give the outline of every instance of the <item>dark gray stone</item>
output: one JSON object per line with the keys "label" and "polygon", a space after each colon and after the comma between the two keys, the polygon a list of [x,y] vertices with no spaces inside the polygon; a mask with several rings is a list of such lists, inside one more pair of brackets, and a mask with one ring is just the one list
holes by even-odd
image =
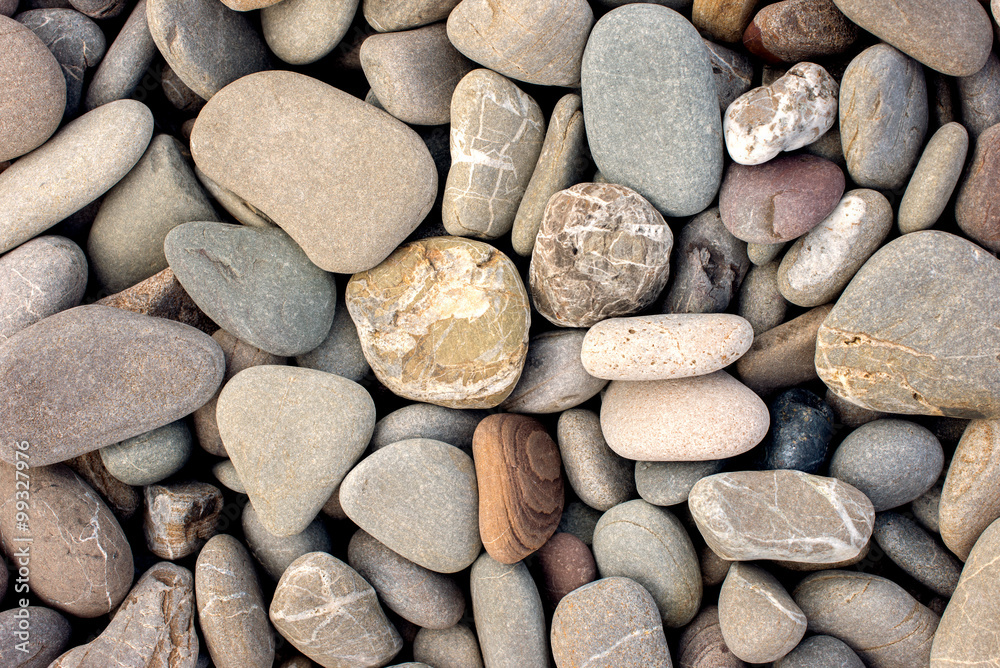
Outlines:
{"label": "dark gray stone", "polygon": [[536,335],[530,339],[525,364],[517,384],[506,400],[499,405],[500,410],[519,413],[538,414],[558,413],[576,406],[588,400],[600,392],[609,382],[589,375],[581,363],[581,352],[585,331],[580,329],[562,329]]}
{"label": "dark gray stone", "polygon": [[471,453],[473,435],[478,424],[487,415],[486,411],[449,408],[432,404],[416,403],[399,409],[388,414],[377,422],[369,446],[373,451],[403,440],[422,438],[444,442],[467,451]]}
{"label": "dark gray stone", "polygon": [[951,598],[959,581],[962,569],[962,563],[914,521],[904,515],[894,512],[884,512],[877,515],[874,527],[873,538],[889,558],[908,574],[923,584],[933,592],[945,598]]}
{"label": "dark gray stone", "polygon": [[843,642],[831,636],[823,635],[818,635],[807,638],[788,654],[774,663],[774,668],[865,668],[865,665],[853,650]]}
{"label": "dark gray stone", "polygon": [[771,434],[765,445],[760,469],[794,469],[809,473],[818,473],[826,462],[829,446],[834,434],[835,417],[832,408],[819,397],[808,390],[794,388],[781,393],[770,406],[771,420]]}
{"label": "dark gray stone", "polygon": [[721,113],[723,114],[732,102],[752,88],[754,72],[753,64],[749,57],[743,54],[705,39],[704,43],[708,52],[717,91]]}
{"label": "dark gray stone", "polygon": [[359,383],[371,369],[364,356],[356,327],[347,309],[341,308],[335,311],[333,322],[328,334],[321,344],[310,351],[296,356],[296,365],[335,374]]}
{"label": "dark gray stone", "polygon": [[[8,668],[47,668],[62,652],[69,640],[71,631],[70,623],[61,615],[55,611],[41,606],[29,606],[23,609],[27,616],[25,617],[20,608],[12,608],[0,613],[0,661]],[[29,626],[27,633],[27,640],[23,640],[23,625],[25,620]],[[26,643],[27,652],[16,647],[22,643]]]}
{"label": "dark gray stone", "polygon": [[[128,98],[147,74],[154,57],[157,53],[157,49],[149,30],[146,15],[147,0],[139,0],[104,57],[96,71],[88,87],[84,108],[89,111],[114,100]],[[142,94],[148,93],[144,88]]]}
{"label": "dark gray stone", "polygon": [[594,530],[603,514],[599,511],[578,501],[572,501],[566,505],[556,532],[570,533],[590,547],[593,543]]}

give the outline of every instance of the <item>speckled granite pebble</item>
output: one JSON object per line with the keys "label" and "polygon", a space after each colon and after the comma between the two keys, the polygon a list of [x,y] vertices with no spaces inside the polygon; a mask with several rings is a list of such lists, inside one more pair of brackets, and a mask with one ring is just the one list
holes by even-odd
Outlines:
{"label": "speckled granite pebble", "polygon": [[873,538],[891,560],[907,573],[935,593],[945,598],[950,598],[955,591],[962,569],[962,564],[913,520],[902,514],[890,511],[877,514],[874,527]]}

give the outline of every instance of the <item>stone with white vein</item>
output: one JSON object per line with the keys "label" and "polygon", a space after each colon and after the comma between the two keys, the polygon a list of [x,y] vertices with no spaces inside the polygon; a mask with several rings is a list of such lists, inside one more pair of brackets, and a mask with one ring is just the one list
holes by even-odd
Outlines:
{"label": "stone with white vein", "polygon": [[759,566],[736,562],[730,568],[719,594],[719,621],[722,634],[726,644],[737,657],[751,663],[767,663],[780,659],[797,645],[806,631],[807,621],[805,616],[776,578]]}

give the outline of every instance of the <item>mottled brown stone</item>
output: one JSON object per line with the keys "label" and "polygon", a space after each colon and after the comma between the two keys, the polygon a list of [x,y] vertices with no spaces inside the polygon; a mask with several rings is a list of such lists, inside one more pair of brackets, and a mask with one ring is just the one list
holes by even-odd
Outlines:
{"label": "mottled brown stone", "polygon": [[945,545],[960,558],[965,561],[982,533],[993,521],[1000,517],[1000,420],[976,420],[969,424],[959,443],[949,466],[940,498],[938,513],[939,530]]}
{"label": "mottled brown stone", "polygon": [[111,474],[104,465],[102,457],[99,451],[93,451],[65,461],[66,465],[75,472],[97,491],[119,518],[125,520],[130,519],[138,509],[141,503],[140,495],[135,488],[123,482]]}
{"label": "mottled brown stone", "polygon": [[144,488],[146,505],[143,526],[147,547],[155,554],[165,559],[175,560],[198,552],[208,539],[215,535],[223,502],[222,494],[219,489],[206,483],[195,482],[166,485],[150,485]]}
{"label": "mottled brown stone", "polygon": [[627,187],[611,184],[583,183],[557,193],[549,200],[533,250],[529,273],[530,288],[535,308],[548,320],[562,327],[588,327],[606,318],[630,314],[652,304],[663,290],[669,277],[669,259],[673,241],[673,234],[661,215],[645,198]]}
{"label": "mottled brown stone", "polygon": [[703,586],[707,587],[721,584],[725,579],[733,562],[726,560],[721,557],[706,544],[699,553],[699,562],[702,578]]}
{"label": "mottled brown stone", "polygon": [[781,388],[790,387],[817,378],[817,371],[814,360],[817,348],[817,332],[833,307],[829,304],[814,308],[799,316],[761,334],[755,339],[750,349],[736,363],[737,372],[742,382],[759,394],[768,394]]}
{"label": "mottled brown stone", "polygon": [[959,226],[967,235],[991,251],[1000,251],[1000,190],[997,186],[1000,181],[1000,123],[984,131],[976,141],[970,164],[964,177],[955,205],[955,216]]}
{"label": "mottled brown stone", "polygon": [[399,396],[453,408],[487,408],[496,406],[510,394],[520,375],[527,352],[530,310],[526,291],[512,262],[502,253],[482,242],[439,236],[405,244],[375,269],[352,276],[346,290],[346,304],[356,325],[364,354],[378,379]]}
{"label": "mottled brown stone", "polygon": [[194,327],[208,334],[212,334],[219,329],[199,308],[183,288],[169,267],[155,275],[121,292],[102,298],[96,303],[150,316],[172,320]]}
{"label": "mottled brown stone", "polygon": [[542,591],[551,607],[556,607],[567,594],[588,583],[593,581],[598,577],[596,564],[593,555],[585,543],[574,535],[560,532],[553,535],[536,553],[536,559],[542,575]]}
{"label": "mottled brown stone", "polygon": [[860,30],[840,12],[832,0],[784,0],[767,6],[759,11],[743,35],[743,43],[750,52],[772,63],[788,62],[794,63],[842,53],[848,49],[858,37]]}
{"label": "mottled brown stone", "polygon": [[734,43],[739,42],[753,17],[760,0],[694,0],[692,8],[692,23],[704,34],[712,40],[728,43]]}
{"label": "mottled brown stone", "polygon": [[557,446],[542,424],[533,418],[517,414],[495,414],[482,419],[473,437],[473,455],[479,487],[479,512],[480,534],[487,551],[496,560],[506,565],[518,562],[544,545],[556,530],[563,510],[564,497],[560,455]]}

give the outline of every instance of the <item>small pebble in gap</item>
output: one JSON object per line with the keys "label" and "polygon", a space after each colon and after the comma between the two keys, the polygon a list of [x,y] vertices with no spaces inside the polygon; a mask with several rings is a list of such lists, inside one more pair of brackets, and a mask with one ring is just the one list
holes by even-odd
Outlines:
{"label": "small pebble in gap", "polygon": [[771,422],[771,432],[764,448],[760,469],[793,469],[813,474],[818,473],[826,463],[829,446],[834,435],[834,414],[829,405],[812,392],[802,389],[794,388],[781,393],[770,406]]}
{"label": "small pebble in gap", "polygon": [[963,565],[915,522],[906,516],[895,512],[882,512],[877,515],[874,527],[873,538],[891,560],[906,572],[936,594],[945,598],[951,597],[959,580]]}
{"label": "small pebble in gap", "polygon": [[816,635],[805,639],[787,655],[774,663],[774,668],[865,668],[865,665],[857,655],[848,645],[834,637],[826,635]]}
{"label": "small pebble in gap", "polygon": [[751,267],[740,287],[738,309],[737,313],[751,324],[755,337],[783,323],[789,305],[780,292],[778,285],[778,271],[780,262],[776,262]]}
{"label": "small pebble in gap", "polygon": [[135,486],[144,486],[159,482],[181,470],[190,457],[193,447],[193,438],[185,420],[179,420],[172,423],[100,450],[100,455],[109,472],[124,483]]}
{"label": "small pebble in gap", "polygon": [[584,585],[597,579],[597,568],[592,552],[583,541],[569,533],[556,533],[535,554],[536,563],[541,573],[541,587],[547,603],[554,609],[566,595]]}
{"label": "small pebble in gap", "polygon": [[422,438],[444,442],[471,453],[474,432],[480,421],[488,415],[484,410],[463,410],[422,403],[416,403],[393,411],[377,421],[368,447],[373,451],[403,440]]}
{"label": "small pebble in gap", "polygon": [[298,366],[314,369],[338,375],[355,382],[360,382],[371,369],[364,356],[357,330],[347,308],[336,308],[332,325],[324,341],[316,348],[296,356],[295,360]]}
{"label": "small pebble in gap", "polygon": [[817,378],[817,332],[826,321],[833,306],[828,304],[813,309],[766,331],[755,337],[753,345],[737,362],[736,371],[741,381],[754,392],[766,396],[778,390],[801,384]]}
{"label": "small pebble in gap", "polygon": [[639,496],[653,505],[666,506],[677,505],[686,501],[691,489],[697,481],[706,476],[715,474],[721,471],[725,464],[725,460],[709,460],[705,461],[679,462],[652,462],[636,461],[634,467],[634,480]]}
{"label": "small pebble in gap", "polygon": [[591,375],[581,362],[581,350],[588,332],[578,329],[564,329],[537,334],[529,340],[527,357],[520,378],[509,396],[499,407],[501,411],[534,414],[559,413],[583,403],[598,394],[607,385],[607,380]]}
{"label": "small pebble in gap", "polygon": [[291,563],[303,555],[312,552],[332,552],[332,544],[330,536],[323,522],[319,519],[314,520],[300,532],[291,536],[278,536],[269,532],[260,520],[257,512],[249,502],[243,508],[241,523],[247,546],[253,556],[271,578],[277,581]]}
{"label": "small pebble in gap", "polygon": [[698,615],[684,630],[681,634],[678,647],[679,659],[679,666],[683,668],[746,668],[746,664],[732,653],[726,644],[720,629],[718,608],[715,604],[703,607]]}
{"label": "small pebble in gap", "polygon": [[223,496],[219,489],[206,483],[192,482],[167,485],[150,485],[144,488],[145,510],[143,518],[143,531],[148,549],[154,554],[164,559],[176,560],[198,552],[217,531],[220,514],[223,506]]}

